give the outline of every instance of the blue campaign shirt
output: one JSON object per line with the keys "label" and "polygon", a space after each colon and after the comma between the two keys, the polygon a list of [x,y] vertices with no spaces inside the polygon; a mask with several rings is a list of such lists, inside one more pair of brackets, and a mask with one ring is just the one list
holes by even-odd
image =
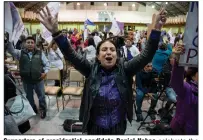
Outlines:
{"label": "blue campaign shirt", "polygon": [[127,49],[127,59],[130,60],[133,58],[133,57],[129,49]]}
{"label": "blue campaign shirt", "polygon": [[152,65],[153,69],[159,73],[161,73],[164,63],[165,64],[172,52],[172,45],[170,44],[167,45],[167,50],[164,50],[158,49],[155,54],[152,60]]}
{"label": "blue campaign shirt", "polygon": [[107,129],[114,127],[117,124],[124,118],[126,114],[124,110],[123,103],[123,101],[122,101],[117,87],[115,81],[115,77],[114,72],[108,73],[102,70],[101,72],[102,76],[102,79],[100,87],[99,92],[96,96],[93,103],[92,114],[92,118],[91,120],[97,125],[102,128]]}

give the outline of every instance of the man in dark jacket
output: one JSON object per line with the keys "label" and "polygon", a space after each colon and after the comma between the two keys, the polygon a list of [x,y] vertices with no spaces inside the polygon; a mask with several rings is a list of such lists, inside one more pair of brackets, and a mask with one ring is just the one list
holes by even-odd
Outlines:
{"label": "man in dark jacket", "polygon": [[154,108],[156,107],[157,101],[157,97],[158,97],[156,93],[156,87],[157,89],[156,83],[153,76],[152,69],[152,64],[150,63],[146,65],[143,70],[142,70],[136,74],[136,106],[137,106],[136,110],[137,122],[142,121],[143,121],[142,110],[141,111],[142,104],[144,97],[144,95],[148,93],[152,93],[153,95],[153,100],[152,98],[151,103],[150,107],[149,112],[148,112],[152,120],[156,119],[155,118],[155,113],[156,115]]}
{"label": "man in dark jacket", "polygon": [[33,37],[37,48],[41,50],[44,50],[43,44],[44,46],[45,41],[42,37],[40,31],[40,29],[37,29],[36,32],[36,34],[33,34],[32,37]]}
{"label": "man in dark jacket", "polygon": [[116,47],[114,42],[110,40],[105,40],[100,42],[97,47],[96,56],[96,62],[90,62],[83,57],[78,55],[72,48],[65,37],[59,33],[62,33],[58,29],[58,23],[56,17],[52,17],[47,6],[47,13],[43,15],[40,12],[41,19],[39,19],[44,26],[51,32],[54,39],[63,53],[67,58],[75,67],[79,71],[86,77],[81,105],[80,110],[80,119],[83,123],[83,132],[87,132],[88,134],[113,135],[118,134],[122,135],[125,134],[127,124],[126,119],[128,119],[130,123],[132,122],[133,112],[133,104],[132,77],[149,62],[151,61],[155,52],[157,48],[160,36],[160,31],[162,26],[166,21],[166,13],[163,8],[159,14],[153,22],[154,28],[149,39],[145,49],[141,54],[136,57],[134,57],[131,61],[125,62],[123,60],[119,60],[117,53]]}

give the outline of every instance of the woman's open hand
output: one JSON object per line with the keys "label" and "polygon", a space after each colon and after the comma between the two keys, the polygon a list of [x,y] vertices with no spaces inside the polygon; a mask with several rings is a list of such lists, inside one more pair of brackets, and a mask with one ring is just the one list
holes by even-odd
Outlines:
{"label": "woman's open hand", "polygon": [[52,34],[56,33],[58,30],[58,13],[53,17],[51,14],[49,9],[47,5],[46,8],[46,12],[43,8],[42,10],[42,14],[41,12],[37,12],[40,14],[41,20],[39,17],[38,19]]}

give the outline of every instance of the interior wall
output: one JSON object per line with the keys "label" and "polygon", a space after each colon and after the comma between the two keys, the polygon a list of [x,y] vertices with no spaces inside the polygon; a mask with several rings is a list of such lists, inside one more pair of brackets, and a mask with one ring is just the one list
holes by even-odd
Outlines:
{"label": "interior wall", "polygon": [[[84,24],[82,23],[59,23],[59,30],[65,29],[69,29],[67,30],[71,29],[69,28],[73,29],[75,28],[79,30],[79,31],[84,30]],[[42,28],[40,24],[41,23],[34,23],[28,22],[24,22],[25,28],[27,28],[30,34],[32,34],[36,33],[36,29],[38,29],[42,30]],[[184,30],[185,26],[183,25],[167,25],[163,27],[163,30],[166,30],[168,33],[168,30],[172,29],[172,33],[184,32]],[[126,29],[127,31],[130,26],[133,30],[139,30],[137,31],[143,30],[147,30],[147,25],[143,24],[142,25],[136,24],[124,24],[125,27],[126,25]],[[96,26],[88,26],[88,29],[91,31],[95,30],[93,29],[98,29],[98,24],[96,24]],[[103,24],[99,24],[101,26],[103,26]]]}
{"label": "interior wall", "polygon": [[[108,12],[112,12],[114,14],[113,17],[117,19],[116,20],[121,22],[136,23],[151,23],[151,19],[152,15],[153,14],[158,12],[154,9],[146,5],[145,10],[137,11],[125,11],[117,10],[119,11],[111,10],[111,8],[108,9]],[[97,9],[81,10],[70,10],[65,7],[61,7],[59,13],[59,21],[77,21],[84,22],[87,18],[94,22],[99,21],[99,15],[98,13],[102,11],[106,11],[104,7],[104,5],[101,10]]]}

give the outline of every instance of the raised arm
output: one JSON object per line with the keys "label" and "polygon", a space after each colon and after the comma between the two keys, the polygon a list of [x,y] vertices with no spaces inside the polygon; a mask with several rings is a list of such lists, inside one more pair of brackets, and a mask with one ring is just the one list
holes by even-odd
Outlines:
{"label": "raised arm", "polygon": [[48,7],[46,5],[46,12],[43,8],[42,10],[43,14],[39,12],[41,19],[39,19],[42,24],[51,32],[53,37],[64,56],[64,58],[65,58],[72,63],[77,70],[81,72],[84,76],[88,77],[91,69],[91,63],[83,57],[77,54],[73,48],[71,46],[66,37],[63,36],[58,30],[58,13],[56,16],[52,17],[50,11]]}
{"label": "raised arm", "polygon": [[176,48],[174,48],[173,52],[173,56],[175,56],[174,58],[175,60],[173,66],[173,68],[171,78],[170,85],[174,90],[178,96],[183,97],[185,93],[184,90],[184,67],[180,66],[178,66],[178,59],[181,53],[183,53],[184,49],[183,46],[179,46]]}
{"label": "raised arm", "polygon": [[5,45],[7,45],[7,49],[10,54],[15,58],[18,60],[19,60],[21,55],[21,51],[22,50],[14,49],[14,47],[11,42],[7,42],[9,43]]}
{"label": "raised arm", "polygon": [[144,68],[145,65],[151,61],[158,47],[159,39],[160,41],[160,36],[161,32],[160,32],[163,25],[164,25],[166,21],[166,17],[167,11],[166,13],[165,9],[161,9],[161,10],[158,15],[155,16],[152,21],[152,29],[154,29],[151,33],[146,46],[144,50],[138,55],[129,61],[127,62],[125,62],[124,67],[127,74],[128,72],[128,75],[133,75],[137,73],[140,69]]}
{"label": "raised arm", "polygon": [[173,67],[171,78],[170,85],[174,90],[178,96],[184,96],[184,67],[180,66],[178,66],[178,64],[175,60]]}
{"label": "raised arm", "polygon": [[64,59],[65,58],[73,64],[75,68],[76,69],[81,72],[84,76],[88,77],[91,69],[91,64],[88,60],[77,53],[71,46],[67,39],[67,38],[62,35],[60,35],[54,39],[58,45],[61,51],[64,55]]}
{"label": "raised arm", "polygon": [[130,75],[134,75],[135,74],[147,64],[151,61],[158,47],[158,44],[161,32],[160,31],[156,31],[154,29],[151,33],[151,34],[145,49],[141,52],[142,53],[136,56],[132,59],[124,64],[126,72]]}

